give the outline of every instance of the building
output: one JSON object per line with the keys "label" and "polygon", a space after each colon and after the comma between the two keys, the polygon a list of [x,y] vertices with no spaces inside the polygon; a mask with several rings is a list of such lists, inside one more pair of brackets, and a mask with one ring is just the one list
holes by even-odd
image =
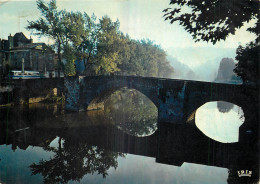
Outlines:
{"label": "building", "polygon": [[8,36],[8,40],[0,40],[0,64],[1,70],[4,74],[9,70],[22,70],[22,61],[24,58],[24,64],[25,70],[33,70],[38,71],[42,73],[50,72],[54,71],[55,59],[55,52],[49,47],[44,43],[33,43],[33,39],[29,39],[21,32],[16,34],[13,36]]}
{"label": "building", "polygon": [[9,68],[7,67],[9,67],[8,62],[9,51],[8,47],[9,49],[9,44],[8,40],[1,40],[0,38],[0,75],[4,74],[5,72],[6,74],[6,70],[7,72]]}

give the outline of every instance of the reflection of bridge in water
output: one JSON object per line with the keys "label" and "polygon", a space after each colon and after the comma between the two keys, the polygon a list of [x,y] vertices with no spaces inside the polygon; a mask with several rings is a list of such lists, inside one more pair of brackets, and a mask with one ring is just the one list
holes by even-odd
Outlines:
{"label": "reflection of bridge in water", "polygon": [[[150,136],[144,137],[137,137],[129,135],[120,130],[113,125],[104,123],[99,125],[88,125],[84,127],[62,127],[50,128],[34,126],[16,127],[14,126],[10,127],[8,135],[5,131],[5,128],[1,129],[0,144],[11,144],[14,150],[17,146],[22,149],[27,149],[28,146],[34,146],[45,147],[49,145],[57,136],[66,141],[67,139],[71,144],[78,143],[85,143],[115,152],[128,153],[143,156],[154,157],[158,163],[162,163],[176,166],[180,166],[185,162],[193,163],[211,166],[223,167],[235,172],[233,177],[237,177],[236,172],[239,170],[248,170],[253,171],[252,179],[259,178],[258,171],[259,171],[258,158],[258,149],[255,141],[249,142],[241,142],[230,144],[219,143],[207,137],[201,132],[197,128],[194,124],[178,124],[164,123],[160,122],[158,126],[158,130]],[[66,120],[72,121],[77,115],[77,113],[68,114],[71,118]],[[40,125],[43,123],[39,119],[36,125]],[[45,121],[55,120],[51,118],[43,120]],[[253,138],[250,140],[257,140],[257,138]],[[56,117],[56,121],[59,117]]]}

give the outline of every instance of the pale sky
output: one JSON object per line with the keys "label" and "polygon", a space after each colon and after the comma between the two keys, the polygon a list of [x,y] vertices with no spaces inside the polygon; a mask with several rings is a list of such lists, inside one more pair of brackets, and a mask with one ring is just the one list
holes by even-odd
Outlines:
{"label": "pale sky", "polygon": [[[177,23],[171,24],[167,21],[164,21],[162,10],[170,6],[169,5],[170,0],[57,0],[58,9],[65,9],[69,11],[79,11],[88,13],[90,15],[94,12],[98,19],[107,14],[114,22],[118,18],[120,22],[120,30],[124,33],[128,33],[132,39],[143,39],[147,38],[154,41],[154,43],[158,44],[170,55],[176,58],[183,63],[194,69],[199,67],[211,60],[216,58],[231,57],[234,59],[235,54],[235,50],[239,44],[245,45],[247,43],[255,39],[255,35],[245,31],[249,24],[253,25],[254,21],[250,22],[245,26],[236,32],[236,35],[229,36],[226,41],[222,41],[214,45],[203,42],[195,43],[190,34],[185,31],[184,28]],[[10,32],[13,36],[16,32],[24,32],[28,38],[31,33],[25,29],[28,20],[36,20],[40,15],[39,11],[37,8],[35,0],[0,0],[0,38],[6,39]],[[222,51],[226,49],[231,49],[232,52],[228,54]],[[33,35],[34,42],[40,41]],[[192,49],[191,55],[186,53]]]}

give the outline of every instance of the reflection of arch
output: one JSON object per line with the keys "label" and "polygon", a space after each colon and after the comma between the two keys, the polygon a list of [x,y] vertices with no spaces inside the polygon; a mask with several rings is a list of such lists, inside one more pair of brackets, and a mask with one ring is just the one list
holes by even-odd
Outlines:
{"label": "reflection of arch", "polygon": [[[259,178],[259,167],[258,163],[259,157],[258,148],[256,142],[251,142],[245,143],[241,142],[232,144],[227,144],[218,142],[210,139],[201,132],[194,126],[185,124],[181,125],[176,125],[168,123],[169,124],[160,124],[159,132],[158,154],[155,161],[162,163],[177,165],[181,166],[185,162],[200,164],[211,166],[224,167],[224,168],[233,169],[237,171],[245,167],[252,171],[256,174],[251,178]],[[238,175],[235,176],[238,178]]]}
{"label": "reflection of arch", "polygon": [[[65,129],[61,127],[55,129],[30,127],[30,134],[26,134],[27,139],[20,139],[25,141],[30,145],[40,146],[48,140],[53,140],[56,136],[69,138],[73,142],[79,142],[81,141],[90,143],[92,145],[97,145],[103,148],[118,152],[134,154],[144,156],[155,157],[157,162],[181,166],[185,162],[229,168],[233,168],[237,171],[242,166],[253,170],[254,175],[252,177],[257,178],[259,175],[257,171],[259,167],[258,164],[252,165],[252,163],[257,163],[258,157],[258,150],[254,143],[250,142],[249,144],[238,143],[226,145],[209,139],[196,129],[196,127],[185,124],[180,125],[176,125],[168,123],[162,123],[157,131],[153,135],[142,138],[128,135],[117,129],[112,126],[88,126],[84,128],[80,127],[68,128]],[[19,139],[19,137],[12,137],[12,139]]]}
{"label": "reflection of arch", "polygon": [[[159,123],[160,128],[153,134],[146,137],[137,137],[129,135],[112,126],[93,126],[89,128],[76,128],[72,130],[64,132],[65,131],[60,131],[60,136],[64,135],[70,138],[81,141],[86,141],[90,143],[113,151],[134,154],[144,156],[155,157],[157,162],[180,166],[185,162],[214,166],[229,168],[232,164],[236,164],[239,160],[237,155],[242,155],[243,159],[255,160],[255,158],[248,157],[247,153],[250,152],[254,153],[255,149],[248,149],[253,145],[252,143],[246,144],[240,143],[230,144],[220,143],[209,138],[199,131],[196,127],[185,124],[179,125],[167,123]],[[247,146],[248,150],[243,148]]]}

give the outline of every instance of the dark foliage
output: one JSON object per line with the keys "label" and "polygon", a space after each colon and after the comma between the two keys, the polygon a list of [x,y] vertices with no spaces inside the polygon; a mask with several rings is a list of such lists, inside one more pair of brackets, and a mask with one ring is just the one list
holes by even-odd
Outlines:
{"label": "dark foliage", "polygon": [[257,44],[252,42],[245,47],[239,46],[237,49],[236,54],[237,52],[236,60],[240,61],[236,64],[236,68],[234,70],[234,71],[237,75],[241,77],[244,82],[244,83],[248,83],[259,84],[259,59],[260,48],[259,44]]}
{"label": "dark foliage", "polygon": [[259,12],[260,2],[257,0],[171,0],[170,4],[174,5],[174,8],[168,8],[164,10],[165,21],[169,19],[170,23],[179,22],[180,25],[184,26],[185,30],[191,34],[196,41],[209,41],[215,44],[216,42],[221,40],[225,40],[229,34],[235,34],[235,30],[243,26],[245,22],[248,22],[253,19],[257,19],[257,22],[254,27],[249,28],[248,31],[256,33],[259,41]]}
{"label": "dark foliage", "polygon": [[252,83],[257,84],[259,80],[259,69],[258,65],[259,59],[259,46],[260,36],[259,32],[260,16],[259,14],[260,0],[171,0],[170,3],[175,7],[165,9],[164,12],[165,20],[168,20],[172,23],[177,21],[184,27],[186,31],[190,33],[195,41],[209,41],[214,44],[221,40],[225,40],[229,34],[235,34],[235,31],[251,20],[256,20],[255,26],[247,29],[250,32],[255,33],[257,37],[254,43],[248,44],[245,48],[241,46],[237,49],[237,55],[236,59],[239,61],[234,71],[242,79],[244,83]]}

